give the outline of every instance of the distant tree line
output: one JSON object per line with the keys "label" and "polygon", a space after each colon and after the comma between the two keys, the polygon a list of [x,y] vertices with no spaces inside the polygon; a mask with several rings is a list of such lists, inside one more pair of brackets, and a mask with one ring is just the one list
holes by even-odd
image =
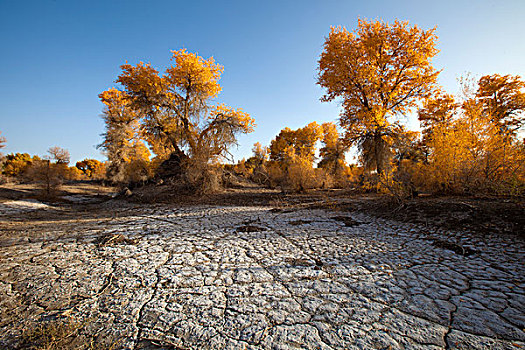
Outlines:
{"label": "distant tree line", "polygon": [[[479,194],[525,195],[525,141],[523,134],[525,103],[525,83],[520,76],[492,74],[475,79],[468,75],[460,79],[460,94],[453,96],[437,85],[438,72],[431,62],[437,53],[435,28],[424,30],[405,21],[388,22],[359,20],[357,29],[351,32],[342,27],[331,27],[318,62],[318,83],[325,91],[321,101],[339,101],[342,107],[337,123],[310,123],[295,131],[285,126],[267,147],[256,142],[251,157],[236,164],[226,164],[230,158],[229,148],[236,145],[238,135],[253,132],[255,120],[246,112],[214,102],[222,89],[219,83],[223,68],[211,58],[206,59],[185,50],[172,51],[172,63],[162,74],[149,64],[123,65],[116,81],[118,86],[102,92],[99,96],[104,105],[105,132],[100,147],[108,158],[106,164],[89,158],[69,167],[69,153],[57,147],[49,149],[46,159],[19,153],[4,156],[1,169],[4,177],[42,174],[50,182],[50,170],[65,179],[102,179],[120,185],[168,182],[179,190],[185,189],[193,193],[215,191],[232,174],[272,188],[279,187],[287,191],[305,191],[316,188],[349,188],[385,193],[401,199],[423,192],[453,194]],[[422,132],[407,130],[406,117],[410,113],[417,114]],[[347,161],[347,156],[352,149],[358,157],[351,165]],[[0,138],[0,149],[6,140]]]}

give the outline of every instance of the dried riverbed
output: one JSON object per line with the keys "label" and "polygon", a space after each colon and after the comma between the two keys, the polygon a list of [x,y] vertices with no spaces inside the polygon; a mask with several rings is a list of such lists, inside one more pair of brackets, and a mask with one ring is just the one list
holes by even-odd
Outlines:
{"label": "dried riverbed", "polygon": [[135,206],[121,201],[110,201],[98,205],[42,206],[35,204],[0,204],[0,348],[20,345],[28,331],[42,324],[68,319],[82,324],[76,335],[84,343],[111,343],[127,349],[177,348],[286,349],[525,349],[525,243],[520,237],[500,235],[478,235],[380,219],[360,213],[301,208],[278,210],[267,207],[231,206]]}

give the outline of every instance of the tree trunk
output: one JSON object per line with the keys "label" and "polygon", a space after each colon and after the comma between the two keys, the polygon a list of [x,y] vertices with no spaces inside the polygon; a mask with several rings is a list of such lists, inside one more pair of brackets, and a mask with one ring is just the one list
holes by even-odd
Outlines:
{"label": "tree trunk", "polygon": [[162,179],[181,176],[183,171],[183,163],[189,158],[181,149],[176,149],[170,156],[168,159],[162,162],[157,171],[156,176]]}
{"label": "tree trunk", "polygon": [[376,132],[374,136],[374,154],[376,166],[377,173],[380,177],[383,174],[384,170],[383,164],[384,160],[384,152],[382,151],[383,145],[384,140],[382,139],[382,135],[380,132]]}

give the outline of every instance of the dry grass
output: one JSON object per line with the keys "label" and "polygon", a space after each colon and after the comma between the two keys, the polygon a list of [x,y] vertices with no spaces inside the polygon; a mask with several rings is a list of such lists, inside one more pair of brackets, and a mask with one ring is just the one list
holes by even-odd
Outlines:
{"label": "dry grass", "polygon": [[[104,196],[109,196],[117,191],[116,187],[104,186],[97,182],[91,182],[85,181],[83,182],[69,182],[63,184],[57,194],[57,200],[60,200],[60,197],[65,196],[85,196],[89,197]],[[0,185],[0,202],[10,200],[16,200],[26,198],[38,198],[40,190],[39,184],[29,183],[22,183],[11,182]]]}
{"label": "dry grass", "polygon": [[107,339],[103,342],[95,342],[94,338],[84,334],[88,324],[88,321],[81,322],[71,318],[61,320],[57,320],[40,324],[34,328],[24,330],[18,343],[14,348],[18,349],[43,350],[71,350],[75,349],[90,350],[112,350],[118,347],[119,341],[114,339]]}

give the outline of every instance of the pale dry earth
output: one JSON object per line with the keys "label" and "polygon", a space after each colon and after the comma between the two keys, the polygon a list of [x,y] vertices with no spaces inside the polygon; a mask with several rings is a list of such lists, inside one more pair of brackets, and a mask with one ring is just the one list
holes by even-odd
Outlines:
{"label": "pale dry earth", "polygon": [[25,329],[64,318],[79,320],[84,324],[80,335],[98,342],[114,340],[119,348],[134,349],[170,348],[177,349],[512,349],[525,348],[525,243],[520,237],[500,235],[480,235],[473,232],[459,232],[381,219],[361,213],[301,208],[274,210],[270,207],[228,206],[137,206],[114,200],[98,204],[42,205],[36,203],[0,202],[0,347],[15,347]]}

